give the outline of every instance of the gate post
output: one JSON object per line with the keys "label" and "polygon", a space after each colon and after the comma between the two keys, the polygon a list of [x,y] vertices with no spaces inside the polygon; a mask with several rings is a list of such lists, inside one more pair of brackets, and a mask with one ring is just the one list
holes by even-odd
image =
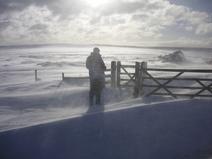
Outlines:
{"label": "gate post", "polygon": [[38,81],[37,70],[35,70],[35,81]]}
{"label": "gate post", "polygon": [[140,88],[140,94],[141,96],[144,95],[144,88],[143,90],[144,87],[143,86],[144,82],[145,72],[147,69],[147,62],[141,62],[140,77],[141,75]]}
{"label": "gate post", "polygon": [[120,88],[120,80],[121,66],[121,62],[119,60],[117,63],[117,87]]}
{"label": "gate post", "polygon": [[116,87],[116,61],[111,61],[111,87],[114,88]]}
{"label": "gate post", "polygon": [[64,80],[64,73],[62,71],[62,80]]}
{"label": "gate post", "polygon": [[139,94],[140,88],[140,64],[141,63],[137,62],[135,64],[135,80],[134,93],[133,94],[135,98],[137,98]]}

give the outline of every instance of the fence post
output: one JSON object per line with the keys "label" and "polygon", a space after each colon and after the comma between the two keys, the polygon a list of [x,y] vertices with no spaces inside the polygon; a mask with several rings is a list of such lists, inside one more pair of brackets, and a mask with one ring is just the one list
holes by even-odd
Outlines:
{"label": "fence post", "polygon": [[147,69],[147,62],[141,62],[141,66],[140,73],[141,78],[140,81],[141,79],[140,84],[140,95],[144,95],[144,91],[143,86],[144,82],[145,72]]}
{"label": "fence post", "polygon": [[117,87],[120,88],[120,80],[121,66],[121,62],[119,60],[117,63]]}
{"label": "fence post", "polygon": [[62,80],[64,80],[64,73],[62,71]]}
{"label": "fence post", "polygon": [[35,70],[35,81],[38,81],[37,70]]}
{"label": "fence post", "polygon": [[135,81],[134,94],[133,94],[135,98],[137,98],[139,94],[140,88],[140,64],[141,63],[137,62],[135,64]]}
{"label": "fence post", "polygon": [[116,87],[116,61],[112,61],[111,64],[111,87],[114,88]]}

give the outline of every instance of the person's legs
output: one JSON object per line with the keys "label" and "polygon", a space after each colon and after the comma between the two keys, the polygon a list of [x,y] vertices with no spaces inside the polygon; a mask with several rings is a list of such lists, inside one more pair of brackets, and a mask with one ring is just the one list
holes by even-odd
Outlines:
{"label": "person's legs", "polygon": [[96,95],[96,104],[100,105],[101,103],[101,92],[98,92]]}
{"label": "person's legs", "polygon": [[93,105],[94,96],[96,98],[95,100],[95,104],[100,105],[101,103],[101,95],[103,87],[103,85],[101,79],[93,79],[91,83],[90,91],[89,96],[90,105]]}
{"label": "person's legs", "polygon": [[102,81],[98,80],[96,82],[96,91],[95,89],[96,93],[95,91],[96,99],[96,104],[100,105],[101,103],[101,93],[102,89],[101,86],[101,82]]}
{"label": "person's legs", "polygon": [[95,93],[94,90],[94,81],[90,81],[90,85],[89,98],[89,105],[92,106],[93,105],[94,93]]}
{"label": "person's legs", "polygon": [[90,89],[89,96],[89,105],[92,106],[93,105],[93,101],[94,95],[92,91]]}

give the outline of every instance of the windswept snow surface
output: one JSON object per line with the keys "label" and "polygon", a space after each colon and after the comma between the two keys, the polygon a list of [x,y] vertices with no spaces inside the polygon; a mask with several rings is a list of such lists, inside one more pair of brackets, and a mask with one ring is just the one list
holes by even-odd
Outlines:
{"label": "windswept snow surface", "polygon": [[[64,119],[73,116],[85,113],[88,108],[88,96],[89,92],[88,81],[86,80],[84,84],[81,80],[80,85],[73,85],[69,83],[59,81],[45,82],[37,82],[34,84],[29,85],[13,86],[19,93],[16,94],[14,91],[9,94],[2,95],[0,98],[0,131],[3,131],[18,128],[44,123],[52,121]],[[104,105],[107,105],[131,98],[132,94],[130,90],[124,91],[126,92],[121,92],[118,90],[110,88],[106,88],[103,92]],[[77,81],[73,83],[80,82]]]}
{"label": "windswept snow surface", "polygon": [[[89,88],[87,80],[74,80],[67,82],[61,82],[61,73],[64,72],[66,76],[78,77],[79,76],[87,76],[88,72],[85,67],[85,61],[94,46],[53,45],[39,45],[35,46],[22,46],[0,47],[0,131],[2,131],[35,125],[52,121],[64,119],[73,116],[85,113],[88,108],[88,94]],[[108,68],[110,67],[110,62],[113,60],[120,61],[125,64],[134,64],[135,61],[147,61],[149,67],[166,68],[201,68],[210,69],[212,65],[208,62],[212,57],[212,49],[181,49],[187,59],[187,63],[179,64],[168,62],[164,63],[159,60],[158,56],[167,55],[177,50],[173,49],[157,49],[143,48],[121,47],[113,47],[99,46],[104,60]],[[117,108],[120,102],[119,107],[122,107],[132,100],[132,90],[120,90],[107,87],[104,91],[104,97],[105,109],[112,109]],[[142,103],[148,103],[171,100],[171,98],[165,97],[153,97],[155,98],[143,99],[138,102]],[[34,81],[34,70],[37,69],[39,81]],[[182,83],[182,85],[187,85],[187,83]]]}

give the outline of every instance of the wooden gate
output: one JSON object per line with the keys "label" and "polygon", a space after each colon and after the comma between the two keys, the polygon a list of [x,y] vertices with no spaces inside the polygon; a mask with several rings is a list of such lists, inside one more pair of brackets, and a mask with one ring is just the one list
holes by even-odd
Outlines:
{"label": "wooden gate", "polygon": [[127,87],[132,87],[134,90],[134,94],[133,92],[134,97],[138,97],[139,93],[140,83],[140,63],[138,62],[135,63],[135,65],[123,65],[119,60],[117,63],[117,86],[118,88]]}
{"label": "wooden gate", "polygon": [[[141,92],[144,92],[144,96],[158,95],[162,95],[171,96],[175,98],[182,96],[186,96],[191,98],[198,97],[212,97],[212,70],[192,69],[165,69],[151,68],[147,68],[147,64],[145,67],[141,67],[142,76],[141,85],[140,90],[141,88]],[[154,76],[152,72],[166,72],[174,74],[175,75],[169,76]],[[202,78],[198,77],[202,74],[204,74],[211,75],[207,78]],[[148,92],[144,90],[146,89],[145,88],[152,88],[152,90]],[[192,74],[192,76],[186,76],[186,74]],[[152,81],[149,84],[148,81]]]}

